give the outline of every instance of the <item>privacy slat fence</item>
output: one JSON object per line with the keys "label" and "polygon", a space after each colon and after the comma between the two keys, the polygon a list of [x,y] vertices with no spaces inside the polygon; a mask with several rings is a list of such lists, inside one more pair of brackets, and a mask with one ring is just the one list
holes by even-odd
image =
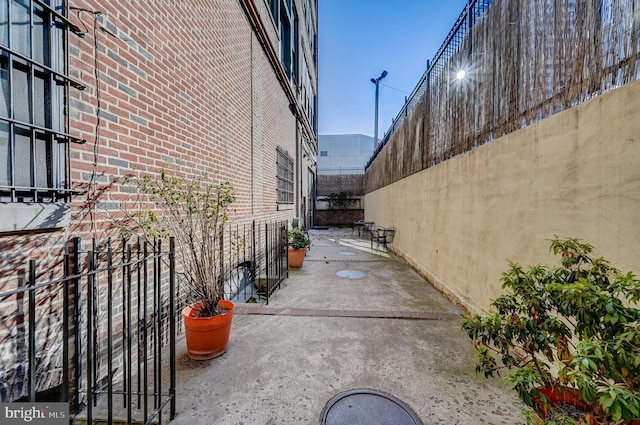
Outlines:
{"label": "privacy slat fence", "polygon": [[[640,78],[640,0],[495,0],[491,2],[470,0],[425,75],[402,111],[367,166],[367,191],[371,191],[467,151]],[[460,80],[455,77],[460,69],[466,70],[466,77]]]}

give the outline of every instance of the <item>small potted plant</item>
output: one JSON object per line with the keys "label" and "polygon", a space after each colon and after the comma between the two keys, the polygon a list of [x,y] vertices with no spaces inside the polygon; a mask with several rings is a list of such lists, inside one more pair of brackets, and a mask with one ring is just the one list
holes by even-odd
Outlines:
{"label": "small potted plant", "polygon": [[[640,282],[630,273],[622,274],[603,258],[592,258],[593,247],[577,239],[551,240],[551,251],[560,257],[560,265],[552,268],[542,265],[525,268],[513,262],[502,276],[502,288],[508,291],[492,302],[492,312],[486,315],[465,316],[462,327],[474,342],[478,357],[476,371],[491,377],[502,369],[508,370],[505,380],[532,409],[526,412],[530,424],[640,424],[640,355]],[[575,408],[563,411],[565,404],[571,404]]]}
{"label": "small potted plant", "polygon": [[234,304],[224,299],[224,278],[222,271],[223,227],[228,220],[227,209],[235,201],[235,190],[229,182],[214,183],[214,176],[207,172],[183,177],[163,170],[159,176],[144,174],[137,178],[128,178],[128,182],[139,190],[136,200],[137,211],[127,211],[125,219],[120,222],[121,229],[131,234],[142,234],[147,238],[174,236],[176,245],[176,256],[180,266],[177,271],[179,291],[188,305],[182,311],[184,321],[188,356],[195,359],[210,359],[225,352],[229,340]]}
{"label": "small potted plant", "polygon": [[306,253],[311,241],[303,231],[297,228],[294,228],[288,232],[288,259],[289,267],[294,268],[298,268],[302,267]]}

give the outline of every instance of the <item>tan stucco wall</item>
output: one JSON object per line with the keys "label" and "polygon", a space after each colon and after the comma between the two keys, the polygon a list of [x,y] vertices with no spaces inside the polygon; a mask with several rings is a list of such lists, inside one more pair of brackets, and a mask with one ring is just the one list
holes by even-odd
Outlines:
{"label": "tan stucco wall", "polygon": [[640,81],[620,88],[473,150],[366,195],[365,218],[379,225],[396,227],[395,250],[438,287],[458,300],[469,310],[487,309],[491,301],[500,294],[500,276],[510,260],[526,265],[555,261],[549,250],[549,239],[555,235],[580,238],[596,246],[597,254],[608,258],[619,269],[640,274]]}

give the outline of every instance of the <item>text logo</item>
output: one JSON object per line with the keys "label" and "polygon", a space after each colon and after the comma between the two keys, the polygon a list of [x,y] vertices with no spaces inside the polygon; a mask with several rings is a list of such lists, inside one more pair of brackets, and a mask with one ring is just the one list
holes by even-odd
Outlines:
{"label": "text logo", "polygon": [[5,424],[37,424],[58,425],[68,424],[69,412],[69,403],[2,403],[0,410],[0,423]]}

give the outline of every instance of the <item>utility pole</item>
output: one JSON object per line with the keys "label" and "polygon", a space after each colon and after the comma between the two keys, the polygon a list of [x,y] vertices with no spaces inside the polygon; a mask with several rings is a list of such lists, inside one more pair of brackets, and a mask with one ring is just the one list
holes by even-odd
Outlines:
{"label": "utility pole", "polygon": [[379,89],[379,84],[382,79],[386,77],[388,73],[385,69],[378,78],[371,78],[370,81],[375,84],[376,88],[375,95],[375,117],[374,138],[374,152],[377,148],[378,144],[378,111]]}

